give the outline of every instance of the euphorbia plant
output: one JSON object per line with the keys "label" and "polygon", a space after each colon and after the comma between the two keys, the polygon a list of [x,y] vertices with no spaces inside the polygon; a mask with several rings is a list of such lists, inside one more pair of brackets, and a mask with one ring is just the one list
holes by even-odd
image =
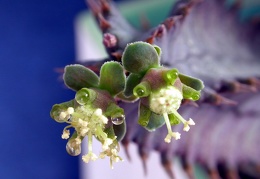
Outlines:
{"label": "euphorbia plant", "polygon": [[154,46],[144,42],[136,42],[127,45],[122,57],[122,62],[125,69],[131,73],[127,79],[125,93],[126,96],[133,96],[140,98],[139,109],[139,118],[138,123],[145,128],[149,130],[154,130],[166,123],[168,134],[165,139],[168,144],[173,136],[176,140],[180,138],[180,133],[171,131],[171,125],[175,125],[180,123],[181,121],[184,125],[183,131],[189,131],[189,125],[195,125],[194,121],[190,118],[188,122],[177,112],[183,99],[186,99],[195,101],[200,98],[200,92],[203,87],[203,83],[198,79],[179,73],[177,69],[170,69],[163,67],[160,63],[161,50],[158,46]]}
{"label": "euphorbia plant", "polygon": [[[182,122],[184,125],[183,131],[189,131],[189,125],[195,125],[194,121],[190,118],[188,122],[177,112],[183,99],[196,101],[200,98],[200,92],[203,87],[203,83],[198,79],[179,73],[177,69],[170,69],[163,67],[160,63],[161,48],[157,46],[154,46],[144,42],[136,42],[127,45],[122,56],[122,65],[113,61],[104,63],[101,68],[99,77],[91,70],[81,65],[70,65],[65,67],[64,76],[64,81],[67,86],[76,92],[75,98],[70,101],[54,105],[51,111],[51,117],[58,122],[68,123],[69,125],[64,128],[62,136],[63,139],[69,139],[66,147],[67,151],[70,155],[76,156],[81,153],[81,142],[86,136],[88,139],[88,154],[81,158],[87,163],[91,160],[96,160],[98,156],[92,152],[92,141],[93,135],[102,145],[102,150],[98,158],[110,157],[111,167],[113,162],[122,160],[118,155],[119,146],[118,142],[124,137],[126,127],[125,120],[124,110],[118,106],[117,101],[132,102],[136,102],[139,98],[139,118],[138,123],[146,129],[152,131],[160,127],[165,123],[168,130],[168,134],[165,139],[168,144],[173,136],[176,140],[180,138],[180,133],[171,131],[171,125],[175,125]],[[69,128],[74,128],[75,130],[71,138]],[[125,72],[129,73],[126,80]]]}

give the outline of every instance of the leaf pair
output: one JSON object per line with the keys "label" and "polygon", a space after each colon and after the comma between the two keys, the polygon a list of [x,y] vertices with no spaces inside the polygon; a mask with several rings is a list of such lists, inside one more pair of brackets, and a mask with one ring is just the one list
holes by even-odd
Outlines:
{"label": "leaf pair", "polygon": [[99,77],[91,70],[82,65],[77,64],[73,65],[66,66],[65,69],[64,76],[63,76],[65,84],[71,89],[77,91],[83,88],[96,88],[108,91],[111,95],[112,96],[114,96],[118,94],[124,90],[125,86],[125,81],[126,79],[123,68],[119,63],[115,62],[107,62],[102,65],[100,73],[100,77]]}

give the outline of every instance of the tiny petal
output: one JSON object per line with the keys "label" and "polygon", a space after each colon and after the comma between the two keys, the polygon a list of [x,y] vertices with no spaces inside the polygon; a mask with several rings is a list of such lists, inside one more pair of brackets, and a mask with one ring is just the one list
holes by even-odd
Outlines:
{"label": "tiny petal", "polygon": [[166,99],[164,97],[160,97],[158,100],[159,104],[165,104]]}
{"label": "tiny petal", "polygon": [[80,118],[79,117],[78,122],[81,126],[82,125],[84,121]]}
{"label": "tiny petal", "polygon": [[99,108],[95,110],[94,115],[97,116],[101,116],[102,114],[102,110]]}
{"label": "tiny petal", "polygon": [[104,124],[107,124],[108,120],[105,116],[104,117],[102,114],[101,119]]}
{"label": "tiny petal", "polygon": [[87,127],[88,126],[88,122],[87,121],[83,121],[82,123],[82,127]]}
{"label": "tiny petal", "polygon": [[95,155],[97,154],[92,153],[91,158],[92,161],[94,161],[98,159],[99,158]]}
{"label": "tiny petal", "polygon": [[99,158],[104,159],[106,156],[107,155],[103,152],[101,152],[99,156]]}
{"label": "tiny petal", "polygon": [[90,159],[89,155],[84,155],[83,157],[82,155],[82,160],[86,163],[88,163]]}
{"label": "tiny petal", "polygon": [[68,139],[70,135],[70,131],[68,130],[64,130],[62,135],[61,138],[64,139]]}
{"label": "tiny petal", "polygon": [[88,153],[87,155],[82,156],[82,160],[86,163],[87,163],[91,160],[94,161],[98,159],[98,158],[95,154],[91,152],[92,153]]}
{"label": "tiny petal", "polygon": [[105,150],[109,149],[109,145],[110,145],[107,141],[106,142],[107,138],[102,146],[102,148],[105,152]]}
{"label": "tiny petal", "polygon": [[67,113],[65,112],[61,112],[59,116],[61,120],[62,119],[65,119],[67,117]]}
{"label": "tiny petal", "polygon": [[108,137],[105,141],[105,142],[107,145],[111,145],[113,142],[113,140],[109,138]]}
{"label": "tiny petal", "polygon": [[74,108],[70,107],[67,109],[67,113],[70,114],[74,113]]}
{"label": "tiny petal", "polygon": [[190,125],[195,125],[195,122],[190,118],[188,119],[190,120],[186,122]]}
{"label": "tiny petal", "polygon": [[90,130],[87,128],[85,128],[80,131],[80,135],[84,137],[85,136],[88,134],[86,133]]}
{"label": "tiny petal", "polygon": [[185,132],[189,131],[190,128],[188,124],[184,124],[184,126],[183,131],[187,131]]}
{"label": "tiny petal", "polygon": [[113,155],[117,155],[118,151],[116,149],[112,149],[111,151]]}
{"label": "tiny petal", "polygon": [[166,143],[170,143],[171,141],[171,139],[166,137],[164,140]]}
{"label": "tiny petal", "polygon": [[181,134],[178,132],[173,132],[172,135],[176,140],[180,139]]}

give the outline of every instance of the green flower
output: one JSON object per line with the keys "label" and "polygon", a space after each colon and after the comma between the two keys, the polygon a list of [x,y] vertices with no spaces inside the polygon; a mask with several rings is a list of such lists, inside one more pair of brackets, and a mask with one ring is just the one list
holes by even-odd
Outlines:
{"label": "green flower", "polygon": [[139,108],[139,118],[138,123],[148,130],[152,131],[160,127],[164,124],[166,124],[168,130],[168,134],[165,139],[165,142],[170,142],[172,137],[176,139],[176,140],[180,138],[180,133],[176,132],[172,132],[171,125],[175,125],[182,122],[184,125],[183,131],[189,131],[189,125],[195,125],[193,120],[186,121],[177,111],[180,108],[182,100],[185,99],[196,101],[200,98],[200,92],[203,87],[203,83],[198,79],[182,74],[176,69],[168,69],[160,65],[160,59],[161,51],[158,46],[154,46],[144,42],[136,42],[130,44],[126,47],[122,57],[122,61],[124,68],[131,72],[126,81],[126,88],[123,94],[130,99],[133,96],[140,99]]}
{"label": "green flower", "polygon": [[[125,75],[122,66],[116,62],[107,62],[101,67],[100,78],[93,72],[87,68],[81,65],[70,65],[65,68],[64,79],[65,84],[70,88],[77,91],[74,99],[64,103],[54,105],[51,111],[51,117],[56,121],[60,123],[66,123],[69,125],[64,128],[62,135],[62,139],[69,139],[66,148],[67,152],[74,157],[81,153],[81,145],[82,141],[86,136],[88,139],[88,154],[82,156],[83,161],[87,163],[91,160],[95,161],[98,158],[103,158],[106,156],[110,157],[111,168],[113,163],[122,160],[118,155],[119,148],[118,145],[118,141],[121,140],[125,133],[125,121],[124,110],[118,106],[115,100],[115,96],[122,92],[125,87]],[[93,136],[102,143],[102,150],[99,157],[93,153],[92,144]],[[70,138],[70,132],[69,128],[73,128],[75,130],[72,136]]]}

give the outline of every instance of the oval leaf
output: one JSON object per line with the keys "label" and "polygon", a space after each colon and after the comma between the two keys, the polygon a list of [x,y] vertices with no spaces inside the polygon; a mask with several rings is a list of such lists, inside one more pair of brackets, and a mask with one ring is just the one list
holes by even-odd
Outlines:
{"label": "oval leaf", "polygon": [[65,67],[65,71],[63,76],[64,82],[69,88],[74,90],[77,91],[85,87],[89,88],[92,87],[97,87],[99,82],[99,78],[94,72],[82,65],[76,64],[74,65],[69,65]]}
{"label": "oval leaf", "polygon": [[138,124],[144,127],[146,127],[148,124],[152,113],[151,110],[140,102],[139,103],[139,113],[138,111],[139,115]]}
{"label": "oval leaf", "polygon": [[165,121],[163,116],[161,115],[156,114],[152,112],[151,115],[148,125],[144,128],[150,131],[153,131],[165,124]]}
{"label": "oval leaf", "polygon": [[182,83],[198,91],[202,90],[204,87],[204,86],[203,82],[199,79],[186,75],[182,74],[179,73],[179,76],[178,76]]}
{"label": "oval leaf", "polygon": [[156,49],[151,45],[149,43],[143,42],[137,42],[129,44],[128,44],[124,51],[123,55],[122,56],[122,62],[125,69],[130,72],[133,73],[144,75],[150,68],[154,68],[159,66],[159,61],[158,48],[160,47],[155,47],[158,49]]}
{"label": "oval leaf", "polygon": [[107,62],[101,67],[100,76],[100,81],[99,85],[100,89],[102,89],[106,90],[113,96],[123,91],[125,87],[125,83],[126,79],[123,68],[118,62]]}

